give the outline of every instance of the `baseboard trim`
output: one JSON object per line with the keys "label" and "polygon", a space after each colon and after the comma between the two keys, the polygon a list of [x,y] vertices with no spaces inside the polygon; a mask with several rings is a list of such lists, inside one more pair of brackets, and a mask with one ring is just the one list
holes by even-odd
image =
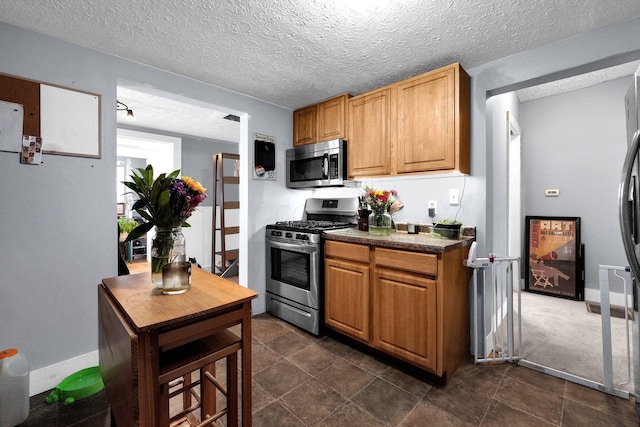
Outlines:
{"label": "baseboard trim", "polygon": [[[599,303],[601,299],[600,293],[600,289],[595,289],[585,288],[584,296],[585,301],[597,302]],[[624,307],[625,305],[625,297],[624,293],[618,293],[610,292],[610,305]],[[630,294],[627,298],[627,307],[632,307],[632,300]]]}
{"label": "baseboard trim", "polygon": [[47,366],[30,372],[30,396],[36,395],[54,388],[66,377],[82,369],[88,368],[99,364],[99,352],[97,350],[92,352],[69,359],[56,364]]}

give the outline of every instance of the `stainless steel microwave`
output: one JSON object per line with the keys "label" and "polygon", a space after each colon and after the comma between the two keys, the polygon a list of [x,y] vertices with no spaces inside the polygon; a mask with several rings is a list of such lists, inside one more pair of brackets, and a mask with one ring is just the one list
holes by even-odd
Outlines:
{"label": "stainless steel microwave", "polygon": [[346,156],[347,148],[347,141],[337,139],[293,148],[286,151],[286,160],[287,168],[286,185],[290,188],[302,188],[343,186],[346,179],[347,160]]}

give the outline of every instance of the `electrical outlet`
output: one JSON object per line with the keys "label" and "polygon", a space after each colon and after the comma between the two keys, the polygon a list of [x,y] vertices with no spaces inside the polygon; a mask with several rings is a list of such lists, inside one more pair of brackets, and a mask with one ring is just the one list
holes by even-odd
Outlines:
{"label": "electrical outlet", "polygon": [[434,218],[437,213],[437,201],[428,201],[428,204],[429,216]]}
{"label": "electrical outlet", "polygon": [[452,205],[458,205],[459,203],[459,196],[458,189],[449,189],[449,204]]}

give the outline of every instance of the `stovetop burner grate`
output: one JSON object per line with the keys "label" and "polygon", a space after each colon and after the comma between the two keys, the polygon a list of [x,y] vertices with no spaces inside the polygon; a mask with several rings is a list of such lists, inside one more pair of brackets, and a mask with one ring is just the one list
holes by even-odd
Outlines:
{"label": "stovetop burner grate", "polygon": [[338,228],[344,228],[348,227],[353,226],[353,224],[345,222],[328,221],[318,220],[297,220],[293,221],[282,221],[276,222],[275,226],[282,227],[289,229],[302,230],[326,230]]}

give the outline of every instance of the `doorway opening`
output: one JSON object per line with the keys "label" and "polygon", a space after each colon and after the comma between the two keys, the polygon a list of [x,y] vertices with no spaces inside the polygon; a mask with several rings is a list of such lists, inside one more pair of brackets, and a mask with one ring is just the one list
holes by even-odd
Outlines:
{"label": "doorway opening", "polygon": [[[144,162],[143,167],[149,164],[153,165],[155,175],[180,169],[180,173],[190,176],[200,182],[207,190],[208,197],[198,207],[188,221],[191,226],[182,230],[187,242],[187,257],[195,259],[195,263],[206,271],[211,271],[213,202],[215,189],[213,175],[213,156],[220,152],[239,153],[241,134],[241,128],[246,127],[246,114],[201,101],[147,87],[140,84],[119,80],[117,90],[118,101],[123,103],[133,110],[135,117],[134,121],[127,120],[124,114],[118,116],[118,156],[121,161],[121,147],[130,158],[142,158]],[[224,118],[231,115],[240,117],[240,121]],[[147,246],[151,241],[152,235],[148,235]],[[123,170],[128,166],[122,163]]]}
{"label": "doorway opening", "polygon": [[[133,219],[137,222],[143,221],[132,208],[135,201],[134,196],[122,182],[131,180],[129,178],[132,172],[138,169],[144,169],[147,165],[152,164],[156,175],[160,173],[168,173],[176,169],[180,169],[181,157],[181,139],[173,137],[122,129],[117,130],[117,154],[116,177],[117,202],[119,207],[119,216]],[[130,272],[139,272],[145,270],[150,260],[150,245],[154,235],[153,228],[146,236],[126,244],[122,242],[122,254],[126,261]]]}
{"label": "doorway opening", "polygon": [[[605,166],[606,162],[616,158],[626,150],[624,125],[623,96],[613,95],[620,87],[628,86],[623,77],[608,81],[599,81],[583,87],[524,101],[518,95],[514,108],[520,123],[517,127],[510,123],[511,111],[507,117],[507,164],[493,171],[496,180],[506,168],[508,181],[505,199],[498,193],[492,205],[507,206],[508,229],[507,233],[508,253],[522,256],[524,244],[523,222],[525,215],[580,216],[585,220],[591,241],[587,246],[586,284],[597,294],[598,281],[597,264],[619,265],[626,262],[622,250],[615,242],[619,235],[619,229],[603,232],[603,220],[617,217],[617,190],[619,170],[614,165]],[[602,332],[600,315],[588,312],[585,302],[527,293],[523,293],[521,314],[523,323],[523,365],[587,386],[607,391],[594,385],[603,382],[602,367]],[[598,218],[602,211],[590,209],[588,203],[604,207],[614,205],[603,218]],[[547,198],[545,188],[560,188],[560,197]],[[613,334],[624,333],[624,326],[616,326],[617,319],[612,319]],[[601,117],[608,117],[604,123],[588,116],[597,109]],[[613,99],[604,98],[609,106],[605,108],[603,99],[593,101],[597,95],[606,93]],[[624,370],[615,382],[625,382],[627,373],[624,360]],[[498,221],[504,211],[500,208],[494,213],[493,222]],[[518,163],[518,157],[522,158],[520,174],[512,167]],[[505,144],[503,138],[493,140],[494,147]],[[589,161],[601,162],[597,168],[591,167]],[[583,175],[585,170],[598,171],[588,176]],[[600,301],[592,296],[587,293],[588,301]],[[494,245],[503,238],[495,234]],[[599,246],[613,246],[604,252]],[[543,120],[545,125],[543,130],[537,123]],[[598,144],[598,137],[607,142]],[[498,134],[503,135],[503,123]],[[516,182],[521,174],[522,182]],[[622,346],[626,340],[622,334]]]}

